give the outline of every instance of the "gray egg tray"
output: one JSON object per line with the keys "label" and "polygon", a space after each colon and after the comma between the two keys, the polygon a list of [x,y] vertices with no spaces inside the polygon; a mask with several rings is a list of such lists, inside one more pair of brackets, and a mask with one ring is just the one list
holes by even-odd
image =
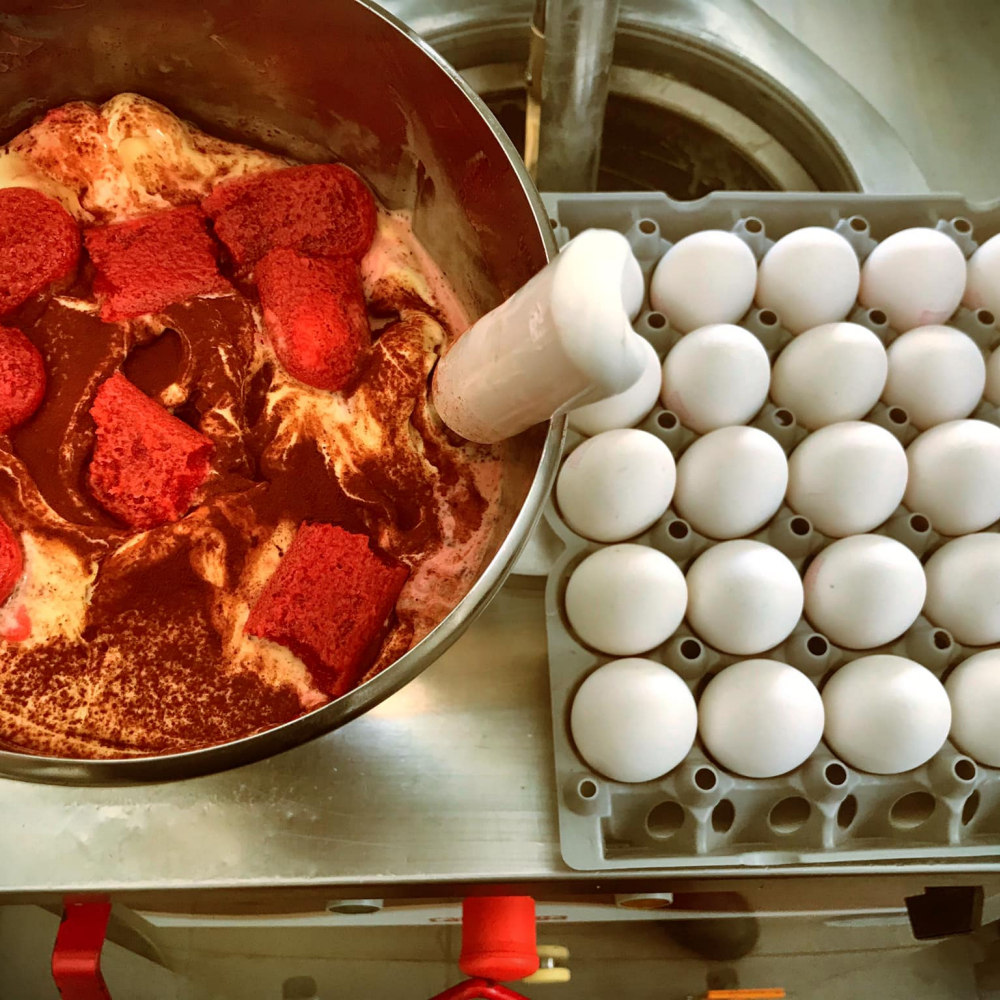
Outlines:
{"label": "gray egg tray", "polygon": [[[785,776],[762,780],[739,777],[716,765],[699,741],[678,768],[658,780],[635,784],[612,781],[591,769],[576,752],[569,730],[570,707],[577,688],[593,669],[616,658],[586,648],[574,635],[563,610],[567,578],[584,557],[602,547],[570,531],[550,497],[544,516],[564,547],[546,580],[546,622],[561,844],[564,861],[575,870],[658,868],[744,870],[748,867],[997,858],[1000,854],[1000,770],[978,764],[947,743],[927,765],[900,775],[880,776],[854,771],[821,743],[808,762]],[[562,242],[588,227],[612,228],[627,234],[646,277],[672,242],[701,229],[729,229],[741,235],[760,258],[774,239],[808,224],[837,228],[864,258],[879,239],[909,226],[931,226],[947,231],[969,257],[980,241],[1000,232],[1000,204],[977,207],[956,196],[876,196],[841,194],[734,194],[719,192],[693,203],[675,203],[662,194],[544,195],[553,226]],[[874,653],[894,652],[922,663],[940,677],[978,649],[963,648],[945,631],[920,617],[906,634],[888,646],[860,651],[837,648],[802,619],[784,644],[759,655],[792,663],[819,685],[844,662]],[[668,665],[686,681],[696,698],[714,673],[741,658],[712,650],[684,624],[664,645],[642,655]],[[814,530],[809,522],[785,506],[753,537],[781,549],[799,569],[831,541]],[[692,560],[712,543],[670,509],[649,531],[628,541],[654,546],[675,560],[684,572]],[[924,560],[943,542],[925,516],[901,507],[878,531],[902,541]],[[788,453],[806,434],[789,411],[767,402],[752,424],[771,433]],[[638,426],[660,437],[678,457],[697,435],[682,426],[674,414],[657,406]],[[967,332],[986,353],[1000,343],[1000,329],[991,313],[961,309],[948,323]],[[754,309],[739,324],[759,337],[773,360],[790,338],[773,312]],[[661,359],[678,338],[662,315],[645,309],[634,328],[652,343]],[[917,435],[904,410],[879,404],[866,418],[888,429],[905,445]],[[859,308],[848,318],[868,326],[888,344],[895,335],[879,311]],[[984,400],[971,416],[1000,423],[999,411]],[[570,431],[565,454],[585,439]]]}

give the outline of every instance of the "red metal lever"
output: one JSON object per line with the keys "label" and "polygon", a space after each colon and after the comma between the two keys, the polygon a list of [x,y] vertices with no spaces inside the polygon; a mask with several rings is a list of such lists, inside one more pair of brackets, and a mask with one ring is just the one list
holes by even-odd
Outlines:
{"label": "red metal lever", "polygon": [[52,976],[63,1000],[112,1000],[100,971],[100,958],[111,910],[111,902],[66,902],[52,955]]}
{"label": "red metal lever", "polygon": [[500,984],[484,979],[470,979],[456,985],[435,996],[430,1000],[527,1000],[523,996]]}

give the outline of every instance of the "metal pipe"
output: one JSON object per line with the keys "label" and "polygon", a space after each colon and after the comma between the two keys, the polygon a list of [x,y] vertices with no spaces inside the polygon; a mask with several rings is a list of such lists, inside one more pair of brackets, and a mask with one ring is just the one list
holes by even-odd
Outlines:
{"label": "metal pipe", "polygon": [[536,178],[541,117],[542,89],[542,74],[545,51],[545,17],[548,0],[535,0],[534,11],[530,30],[529,51],[525,77],[526,91],[526,108],[524,158],[525,164],[532,179]]}
{"label": "metal pipe", "polygon": [[[532,56],[529,61],[528,79],[529,102],[527,155],[526,160],[540,189],[554,191],[591,191],[596,188],[605,110],[620,0],[538,0],[532,30]],[[544,67],[537,54],[544,44]],[[540,115],[536,106],[540,92]]]}

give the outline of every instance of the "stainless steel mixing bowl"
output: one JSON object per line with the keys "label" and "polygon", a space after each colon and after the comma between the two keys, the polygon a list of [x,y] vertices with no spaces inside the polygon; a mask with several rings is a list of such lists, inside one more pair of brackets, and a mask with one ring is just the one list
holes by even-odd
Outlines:
{"label": "stainless steel mixing bowl", "polygon": [[[130,0],[91,0],[84,4],[8,3],[0,19],[0,137],[5,141],[47,108],[74,99],[103,100],[121,91],[138,91],[211,132],[311,161],[340,159],[361,171],[387,206],[412,210],[416,234],[443,269],[473,316],[492,309],[542,267],[556,248],[546,214],[514,148],[483,103],[445,62],[400,22],[365,0],[188,0],[157,4]],[[385,671],[345,696],[285,725],[234,742],[174,755],[105,761],[71,760],[0,751],[0,775],[70,784],[104,784],[177,779],[228,768],[273,755],[338,727],[371,708],[414,678],[456,640],[499,588],[538,515],[555,472],[563,427],[559,421],[530,431],[505,444],[503,489],[497,529],[474,586],[437,628]]]}

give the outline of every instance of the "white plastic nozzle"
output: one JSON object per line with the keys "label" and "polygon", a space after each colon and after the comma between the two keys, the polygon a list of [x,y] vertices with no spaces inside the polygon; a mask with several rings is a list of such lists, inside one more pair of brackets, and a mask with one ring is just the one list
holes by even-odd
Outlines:
{"label": "white plastic nozzle", "polygon": [[616,231],[592,229],[577,235],[547,266],[504,303],[479,320],[461,336],[437,365],[432,387],[432,401],[445,424],[461,436],[478,443],[491,443],[506,439],[567,410],[620,393],[637,381],[645,367],[641,340],[632,329],[623,298],[641,273],[626,238]]}

